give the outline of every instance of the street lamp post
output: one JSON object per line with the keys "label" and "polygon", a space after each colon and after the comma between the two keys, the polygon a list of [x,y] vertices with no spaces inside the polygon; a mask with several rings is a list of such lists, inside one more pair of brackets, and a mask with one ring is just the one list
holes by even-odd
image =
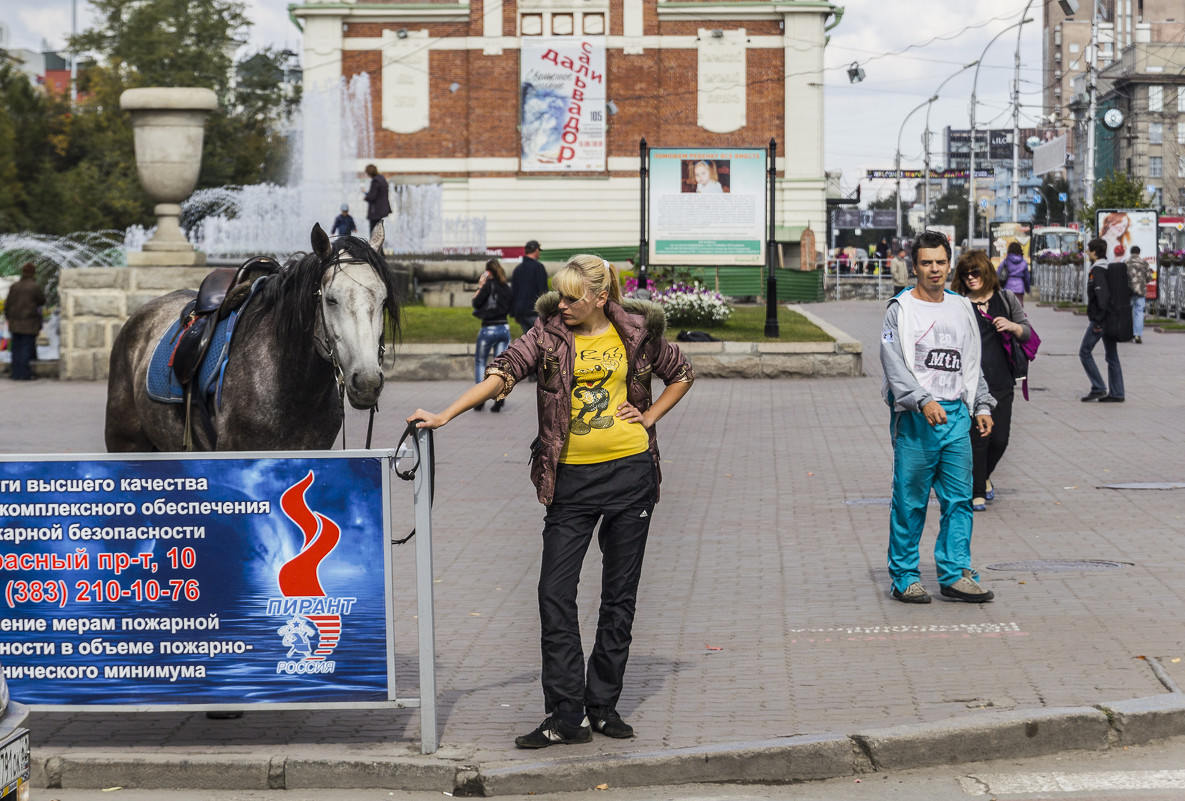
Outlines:
{"label": "street lamp post", "polygon": [[901,136],[905,125],[913,114],[937,99],[936,94],[921,103],[907,114],[899,129],[895,159],[896,195],[896,236],[899,240],[903,235],[901,196]]}
{"label": "street lamp post", "polygon": [[977,65],[979,61],[974,61],[962,67],[943,81],[935,91],[933,95],[927,103],[926,122],[924,137],[924,187],[923,216],[923,228],[928,228],[930,204],[929,190],[930,186],[930,172],[931,168],[930,157],[930,114],[933,103],[937,99],[942,88],[952,79],[973,66]]}
{"label": "street lamp post", "polygon": [[[1012,96],[1013,111],[1012,164],[1011,189],[1011,222],[1018,222],[1019,208],[1019,115],[1020,98],[1019,87],[1021,61],[1020,56],[1021,38],[1023,31],[1023,25],[1018,26],[1017,43],[1014,62],[1014,76]],[[1034,0],[1029,0],[1021,16],[1025,18]]]}
{"label": "street lamp post", "polygon": [[1091,28],[1090,57],[1088,65],[1088,85],[1089,101],[1087,123],[1087,151],[1085,155],[1084,196],[1086,206],[1093,205],[1095,174],[1095,147],[1097,104],[1098,24],[1099,17],[1097,0],[1091,0]]}
{"label": "street lamp post", "polygon": [[967,240],[969,248],[974,237],[976,209],[975,188],[975,147],[976,143],[975,128],[975,120],[977,101],[976,95],[979,70],[988,50],[1003,34],[1012,29],[1033,21],[1032,18],[1024,18],[1018,22],[1003,29],[994,36],[988,43],[977,62],[973,84],[970,108],[970,140],[968,182],[969,191],[968,198],[968,229]]}

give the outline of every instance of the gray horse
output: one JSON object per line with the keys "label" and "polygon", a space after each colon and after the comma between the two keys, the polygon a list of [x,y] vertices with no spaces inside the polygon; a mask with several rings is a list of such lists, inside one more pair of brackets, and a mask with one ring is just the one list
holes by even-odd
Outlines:
{"label": "gray horse", "polygon": [[[379,223],[369,241],[343,236],[332,242],[318,224],[311,231],[312,254],[291,260],[262,286],[239,319],[225,369],[220,404],[209,404],[214,441],[194,413],[193,431],[196,447],[203,450],[290,450],[331,448],[343,420],[342,392],[355,409],[374,408],[383,386],[382,357],[385,310],[398,325],[399,304],[393,275],[380,253],[385,231]],[[181,451],[185,445],[185,411],[182,404],[161,403],[148,397],[147,367],[156,343],[196,292],[180,290],[148,302],[132,315],[116,338],[110,361],[105,436],[109,452]]]}

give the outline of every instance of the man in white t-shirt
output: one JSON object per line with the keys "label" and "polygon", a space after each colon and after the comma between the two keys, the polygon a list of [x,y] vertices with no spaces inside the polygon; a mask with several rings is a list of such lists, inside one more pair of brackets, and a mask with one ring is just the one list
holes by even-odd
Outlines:
{"label": "man in white t-shirt", "polygon": [[978,574],[971,568],[970,543],[972,528],[972,455],[969,436],[972,410],[979,435],[988,436],[992,427],[991,409],[996,406],[980,370],[981,339],[974,311],[966,298],[946,290],[951,248],[944,234],[927,230],[913,243],[913,255],[916,287],[889,300],[879,353],[884,370],[883,397],[893,410],[891,432],[894,451],[893,497],[891,503],[888,560],[892,597],[905,603],[930,603],[931,597],[920,582],[919,549],[931,488],[940,502],[941,522],[934,553],[941,595],[969,602],[990,602],[995,594],[977,584]]}

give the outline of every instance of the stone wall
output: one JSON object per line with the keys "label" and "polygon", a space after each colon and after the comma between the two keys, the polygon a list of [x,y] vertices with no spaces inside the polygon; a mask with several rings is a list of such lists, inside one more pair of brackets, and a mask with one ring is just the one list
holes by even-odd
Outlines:
{"label": "stone wall", "polygon": [[59,291],[61,300],[61,349],[59,365],[59,378],[65,380],[105,380],[108,374],[110,355],[116,336],[130,315],[147,301],[178,289],[196,289],[209,271],[207,267],[130,267],[126,268],[88,268],[63,270],[60,275]]}

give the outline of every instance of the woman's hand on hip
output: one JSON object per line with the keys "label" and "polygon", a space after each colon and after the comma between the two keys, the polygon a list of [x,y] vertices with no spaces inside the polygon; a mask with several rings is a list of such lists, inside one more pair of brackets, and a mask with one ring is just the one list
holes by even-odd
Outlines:
{"label": "woman's hand on hip", "polygon": [[648,427],[644,414],[627,401],[623,401],[617,408],[615,416],[625,422],[638,423]]}

